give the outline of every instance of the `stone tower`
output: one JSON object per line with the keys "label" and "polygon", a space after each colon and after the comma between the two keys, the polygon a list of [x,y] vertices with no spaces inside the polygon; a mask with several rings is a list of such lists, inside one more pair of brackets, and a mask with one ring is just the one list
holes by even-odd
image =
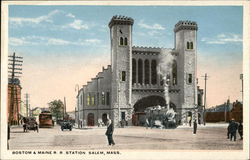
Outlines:
{"label": "stone tower", "polygon": [[113,116],[111,118],[114,122],[114,124],[119,124],[118,122],[123,119],[126,120],[131,119],[132,109],[131,105],[132,83],[132,74],[131,70],[132,66],[132,26],[135,21],[131,18],[123,16],[113,16],[109,24],[110,31],[111,47],[111,67],[112,65],[111,74],[112,78],[111,93],[111,104],[112,112],[111,110]]}
{"label": "stone tower", "polygon": [[180,88],[180,95],[179,100],[181,105],[181,109],[179,109],[179,114],[181,117],[183,123],[184,118],[186,118],[185,114],[193,109],[197,103],[197,81],[196,77],[197,77],[196,73],[197,63],[197,32],[198,28],[196,22],[188,21],[179,21],[175,26],[174,30],[175,34],[175,50],[179,53],[177,61],[178,78],[178,82],[177,82]]}

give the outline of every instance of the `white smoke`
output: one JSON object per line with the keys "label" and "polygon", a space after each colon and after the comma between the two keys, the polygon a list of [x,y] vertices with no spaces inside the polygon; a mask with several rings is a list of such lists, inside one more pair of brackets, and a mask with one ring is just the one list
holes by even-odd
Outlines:
{"label": "white smoke", "polygon": [[171,53],[171,49],[162,49],[161,53],[160,54],[157,69],[158,74],[160,74],[162,76],[164,88],[164,94],[166,102],[166,104],[169,111],[170,102],[169,91],[169,81],[166,81],[169,79],[170,81],[170,76],[172,72],[172,67],[174,58],[172,54]]}

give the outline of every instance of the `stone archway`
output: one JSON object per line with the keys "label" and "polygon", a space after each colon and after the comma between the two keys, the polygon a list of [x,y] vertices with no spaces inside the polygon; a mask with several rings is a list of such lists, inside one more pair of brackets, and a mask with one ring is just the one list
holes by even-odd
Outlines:
{"label": "stone archway", "polygon": [[89,113],[87,117],[87,125],[90,126],[94,126],[94,114],[93,113]]}
{"label": "stone archway", "polygon": [[145,122],[145,112],[144,112],[147,107],[155,106],[159,105],[162,106],[166,106],[166,102],[164,98],[160,96],[147,96],[149,97],[145,97],[137,101],[134,106],[134,114],[132,116],[132,124],[136,126],[143,126]]}

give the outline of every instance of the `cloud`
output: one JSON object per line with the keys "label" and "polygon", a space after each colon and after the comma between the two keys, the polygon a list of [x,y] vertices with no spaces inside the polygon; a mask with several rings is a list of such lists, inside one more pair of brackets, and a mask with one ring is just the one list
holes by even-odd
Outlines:
{"label": "cloud", "polygon": [[61,39],[52,38],[48,39],[48,40],[47,44],[50,45],[67,45],[72,44],[70,43],[72,42]]}
{"label": "cloud", "polygon": [[66,16],[66,17],[75,18],[75,15],[71,14],[73,13],[68,13]]}
{"label": "cloud", "polygon": [[89,26],[87,24],[83,24],[83,21],[78,19],[75,19],[73,22],[67,25],[66,26],[67,29],[67,26],[77,30],[84,30],[89,29]]}
{"label": "cloud", "polygon": [[209,38],[205,37],[201,39],[201,41],[206,43],[207,44],[221,44],[236,43],[242,43],[243,39],[242,41],[242,36],[238,34],[234,34],[230,33],[228,34],[219,34],[214,38]]}
{"label": "cloud", "polygon": [[[96,45],[101,44],[102,41],[98,39],[79,39],[76,41],[70,41],[62,39],[50,37],[34,36],[28,36],[19,38],[15,37],[10,37],[9,40],[9,44],[12,46],[22,46],[39,45],[72,45],[81,46],[92,45]],[[101,45],[100,47],[102,47]]]}
{"label": "cloud", "polygon": [[39,24],[43,22],[47,22],[51,23],[53,22],[52,17],[60,12],[59,10],[54,10],[50,12],[46,15],[40,16],[35,18],[31,18],[15,17],[11,17],[9,18],[10,24],[16,25],[20,25],[21,26],[27,24]]}
{"label": "cloud", "polygon": [[149,25],[143,22],[145,21],[142,20],[140,21],[139,21],[138,25],[142,28],[154,30],[165,30],[165,28],[161,25],[157,23],[153,24],[154,25]]}

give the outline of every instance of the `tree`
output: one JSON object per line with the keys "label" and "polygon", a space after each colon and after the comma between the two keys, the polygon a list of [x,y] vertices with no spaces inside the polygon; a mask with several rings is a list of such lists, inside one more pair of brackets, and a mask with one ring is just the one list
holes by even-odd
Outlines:
{"label": "tree", "polygon": [[49,104],[49,108],[52,114],[52,116],[56,117],[56,120],[60,119],[58,118],[63,118],[64,105],[62,101],[59,99],[60,100],[55,100],[50,102]]}

